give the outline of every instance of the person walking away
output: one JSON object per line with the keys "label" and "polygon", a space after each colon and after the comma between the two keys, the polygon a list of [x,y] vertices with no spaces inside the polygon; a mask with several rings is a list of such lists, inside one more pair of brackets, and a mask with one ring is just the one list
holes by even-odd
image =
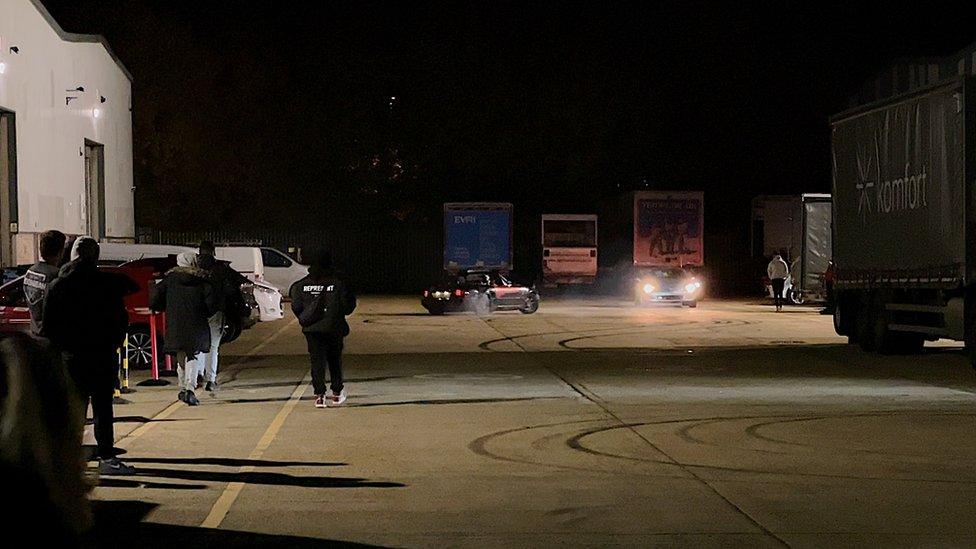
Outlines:
{"label": "person walking away", "polygon": [[211,351],[211,332],[208,320],[217,311],[216,300],[210,274],[197,266],[197,253],[186,252],[177,255],[177,266],[169,271],[155,287],[150,300],[150,309],[166,313],[164,345],[164,353],[174,356],[177,366],[179,388],[178,399],[191,406],[199,405],[199,401],[195,394],[198,366],[197,354]]}
{"label": "person walking away", "polygon": [[77,238],[71,250],[70,261],[60,271],[57,279],[49,286],[43,311],[43,328],[52,345],[59,350],[84,409],[90,400],[93,414],[99,473],[103,475],[132,475],[135,469],[119,461],[114,452],[114,431],[113,398],[117,375],[117,351],[126,336],[128,325],[128,315],[124,301],[124,297],[138,291],[138,285],[125,275],[100,271],[97,266],[100,248],[94,239],[86,236]]}
{"label": "person walking away", "polygon": [[777,312],[782,311],[783,296],[786,280],[790,272],[789,267],[780,254],[775,254],[767,267],[767,274],[772,286],[775,307]]}
{"label": "person walking away", "polygon": [[821,310],[821,314],[826,315],[833,315],[835,308],[834,288],[835,274],[835,266],[833,261],[829,259],[828,264],[823,276],[826,302],[824,309]]}
{"label": "person walking away", "polygon": [[30,334],[37,339],[45,339],[43,320],[44,301],[50,284],[57,278],[60,267],[66,241],[66,236],[59,231],[51,230],[41,234],[39,248],[41,259],[27,271],[23,282],[24,292],[27,299],[30,316]]}
{"label": "person walking away", "polygon": [[216,300],[217,312],[208,319],[210,334],[210,352],[202,352],[199,360],[203,370],[206,383],[205,389],[214,398],[219,387],[217,382],[219,349],[228,315],[239,315],[246,308],[241,291],[241,286],[249,280],[229,266],[227,262],[218,261],[215,256],[215,245],[209,241],[202,241],[199,249],[198,266],[210,274]]}
{"label": "person walking away", "polygon": [[[356,296],[343,278],[336,273],[330,253],[323,251],[311,254],[311,264],[307,276],[293,284],[289,291],[292,302],[292,309],[299,321],[306,339],[310,359],[313,388],[316,396],[315,403],[316,408],[341,406],[347,398],[343,383],[342,354],[344,337],[349,334],[349,326],[345,318],[356,309]],[[325,371],[328,367],[330,389],[326,390]]]}

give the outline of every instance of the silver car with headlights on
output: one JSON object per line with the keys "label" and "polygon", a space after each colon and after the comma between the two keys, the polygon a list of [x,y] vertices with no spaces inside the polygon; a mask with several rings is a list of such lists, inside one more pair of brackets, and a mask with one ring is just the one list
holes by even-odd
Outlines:
{"label": "silver car with headlights on", "polygon": [[669,303],[692,307],[696,307],[704,292],[703,282],[699,276],[685,268],[676,267],[645,268],[638,271],[635,290],[635,304],[640,305],[656,303]]}

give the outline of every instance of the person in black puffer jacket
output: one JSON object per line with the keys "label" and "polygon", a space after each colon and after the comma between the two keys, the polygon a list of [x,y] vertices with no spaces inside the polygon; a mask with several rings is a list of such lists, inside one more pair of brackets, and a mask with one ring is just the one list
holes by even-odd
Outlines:
{"label": "person in black puffer jacket", "polygon": [[[293,284],[289,292],[292,302],[292,309],[302,326],[307,342],[310,357],[313,388],[316,395],[315,407],[340,406],[346,399],[346,393],[343,386],[342,355],[344,337],[349,334],[349,326],[345,317],[353,312],[356,306],[356,297],[348,284],[334,269],[331,254],[323,251],[310,255],[309,275]],[[328,366],[330,381],[330,392],[326,392],[325,370]]]}
{"label": "person in black puffer jacket", "polygon": [[201,353],[200,362],[206,383],[205,390],[215,396],[218,389],[217,379],[220,343],[224,333],[224,327],[230,322],[240,323],[240,318],[245,311],[249,312],[243,298],[241,286],[250,281],[231,267],[228,262],[215,259],[216,248],[211,241],[204,241],[199,245],[198,266],[210,274],[216,296],[218,311],[208,319],[210,329],[211,347],[209,351]]}
{"label": "person in black puffer jacket", "polygon": [[126,275],[101,271],[97,267],[99,244],[90,237],[79,237],[72,246],[71,261],[62,268],[57,279],[48,288],[43,313],[45,331],[53,346],[59,350],[84,407],[91,401],[98,452],[100,474],[132,474],[133,469],[119,461],[114,454],[113,396],[118,374],[117,350],[125,340],[128,324],[128,317],[124,297],[139,290],[138,285]]}
{"label": "person in black puffer jacket", "polygon": [[179,399],[192,406],[198,405],[199,401],[195,395],[198,366],[197,354],[211,350],[211,337],[208,319],[218,311],[218,298],[209,273],[197,267],[197,255],[193,253],[182,253],[177,256],[177,267],[169,271],[155,287],[149,304],[152,310],[166,313],[166,330],[164,340],[164,352],[176,358],[180,391]]}

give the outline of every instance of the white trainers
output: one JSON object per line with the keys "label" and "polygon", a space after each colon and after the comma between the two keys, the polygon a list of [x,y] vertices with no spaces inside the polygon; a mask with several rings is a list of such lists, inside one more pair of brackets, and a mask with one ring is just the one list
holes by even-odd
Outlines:
{"label": "white trainers", "polygon": [[326,396],[326,402],[329,407],[336,407],[340,406],[345,402],[347,398],[345,389],[342,389],[338,395],[335,394],[330,391]]}

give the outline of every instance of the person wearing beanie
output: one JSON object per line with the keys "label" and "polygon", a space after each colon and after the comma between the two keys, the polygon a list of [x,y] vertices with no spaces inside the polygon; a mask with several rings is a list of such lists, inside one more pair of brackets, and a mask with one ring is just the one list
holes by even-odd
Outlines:
{"label": "person wearing beanie", "polygon": [[211,351],[211,334],[208,319],[218,311],[217,298],[210,273],[197,267],[197,253],[185,252],[177,256],[177,266],[169,271],[155,287],[150,300],[150,309],[166,313],[166,328],[163,351],[174,357],[177,364],[179,388],[178,398],[190,406],[198,405],[199,401],[195,394],[198,371],[198,354]]}
{"label": "person wearing beanie", "polygon": [[140,290],[132,279],[122,274],[98,270],[99,245],[93,238],[85,236],[77,238],[71,248],[71,261],[62,267],[56,280],[49,286],[43,310],[44,330],[53,347],[59,351],[84,408],[91,402],[100,475],[131,475],[135,470],[115,458],[113,397],[117,376],[117,350],[126,336],[128,325],[128,315],[124,301],[125,297]]}

